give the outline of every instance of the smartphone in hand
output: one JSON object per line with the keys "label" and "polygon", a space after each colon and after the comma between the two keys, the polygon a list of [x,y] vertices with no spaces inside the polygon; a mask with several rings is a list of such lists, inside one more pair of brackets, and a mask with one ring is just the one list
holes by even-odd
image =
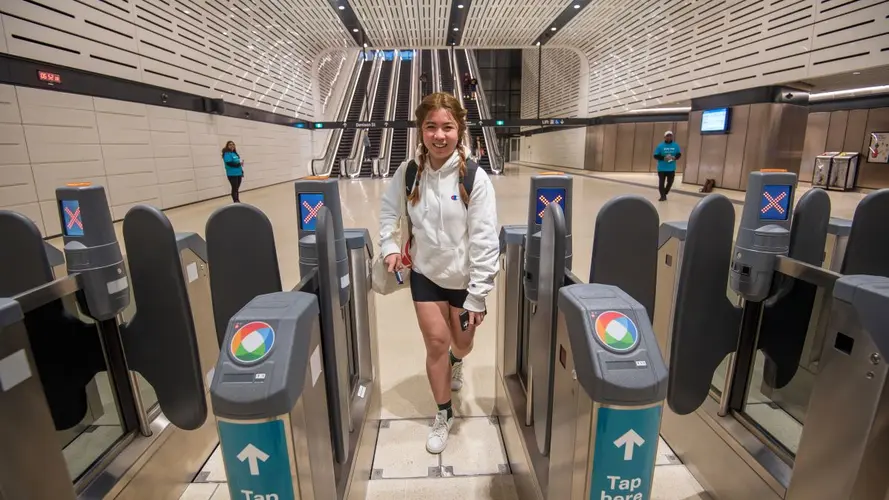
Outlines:
{"label": "smartphone in hand", "polygon": [[469,327],[470,326],[469,311],[464,310],[460,315],[459,317],[461,325],[462,331],[466,331]]}

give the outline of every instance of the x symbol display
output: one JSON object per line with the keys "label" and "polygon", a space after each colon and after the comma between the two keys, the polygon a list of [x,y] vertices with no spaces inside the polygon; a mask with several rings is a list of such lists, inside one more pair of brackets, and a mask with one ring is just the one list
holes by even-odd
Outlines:
{"label": "x symbol display", "polygon": [[765,214],[772,209],[776,209],[779,214],[784,214],[785,210],[780,204],[779,202],[783,200],[787,195],[787,193],[783,192],[774,197],[771,196],[768,192],[764,192],[763,195],[767,202],[765,206],[762,208],[761,213]]}
{"label": "x symbol display", "polygon": [[304,219],[302,223],[306,224],[317,216],[317,214],[320,209],[324,204],[324,201],[319,201],[313,208],[307,201],[303,201],[302,204],[308,211],[308,213]]}
{"label": "x symbol display", "polygon": [[67,206],[64,209],[69,218],[67,225],[67,229],[70,230],[76,225],[80,230],[83,230],[83,225],[80,219],[81,211],[79,207],[73,212]]}
{"label": "x symbol display", "polygon": [[543,204],[544,210],[541,210],[538,214],[538,218],[543,218],[545,209],[549,204],[554,203],[558,204],[562,200],[562,196],[558,195],[552,200],[548,200],[542,195],[539,196],[539,201]]}

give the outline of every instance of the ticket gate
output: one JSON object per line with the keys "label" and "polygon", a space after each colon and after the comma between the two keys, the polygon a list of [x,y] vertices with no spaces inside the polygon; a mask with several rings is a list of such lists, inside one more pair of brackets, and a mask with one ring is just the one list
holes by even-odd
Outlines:
{"label": "ticket gate", "polygon": [[[317,385],[325,391],[323,408],[317,408],[322,399],[312,399],[311,410],[297,420],[323,418],[327,432],[305,432],[305,427],[295,431],[292,417],[289,442],[308,443],[309,448],[326,447],[330,458],[308,457],[292,446],[284,448],[291,454],[284,458],[298,470],[311,470],[310,478],[302,476],[289,487],[305,496],[297,498],[363,498],[371,472],[377,420],[369,418],[371,399],[380,397],[373,371],[377,358],[375,326],[369,324],[373,312],[342,308],[340,300],[342,272],[337,258],[334,219],[328,207],[320,206],[314,215],[315,267],[306,270],[295,290],[314,295],[317,301],[320,345],[312,369],[323,374],[324,383]],[[222,388],[226,382],[219,371],[224,362],[236,367],[231,360],[233,335],[228,335],[233,318],[257,297],[280,293],[282,289],[272,227],[266,216],[256,208],[245,204],[234,204],[219,209],[208,219],[206,231],[214,311],[217,325],[224,325],[221,351],[210,392],[214,391],[214,410],[221,423],[245,420],[244,412],[253,412],[251,419],[269,420],[272,416],[257,400],[244,399]],[[234,445],[226,445],[227,434],[219,424],[220,438],[232,497],[239,496],[242,489],[261,488],[253,491],[268,491],[287,499],[287,487],[261,484],[255,487],[249,480],[264,480],[251,473],[250,464],[227,455]],[[370,288],[366,276],[366,263],[359,260],[349,265],[355,278],[350,287],[351,303],[374,305],[365,295]],[[290,407],[275,414],[273,420],[282,421],[299,403],[302,386],[288,386],[286,399]],[[350,235],[355,239],[353,257],[368,255],[364,233]],[[361,326],[363,320],[368,327],[347,331],[344,310]],[[348,346],[353,348],[355,365],[350,368]],[[216,398],[231,400],[216,410]],[[253,265],[243,266],[244,258],[249,258]],[[243,474],[250,476],[241,482]]]}
{"label": "ticket gate", "polygon": [[[837,425],[809,432],[810,419],[820,420],[823,416],[817,405],[837,404],[818,399],[820,385],[850,381],[851,374],[826,376],[820,363],[808,371],[805,344],[811,343],[812,319],[836,321],[836,317],[813,314],[813,310],[831,306],[817,302],[819,288],[830,299],[839,274],[821,267],[828,238],[830,205],[827,197],[815,190],[806,193],[792,209],[796,183],[794,174],[754,172],[751,176],[738,237],[733,245],[734,207],[721,195],[710,195],[695,207],[683,232],[672,227],[674,255],[679,255],[673,282],[676,297],[673,307],[660,303],[655,323],[658,330],[659,340],[670,345],[670,380],[662,436],[716,498],[802,498],[815,500],[859,497],[808,494],[797,497],[792,494],[795,484],[810,481],[813,474],[825,476],[824,467],[801,473],[806,441],[793,437],[792,429],[799,428],[814,441],[830,433],[841,433]],[[879,272],[885,265],[889,244],[878,228],[879,212],[889,209],[889,193],[874,193],[859,206],[854,217],[843,267]],[[740,308],[725,296],[727,284],[744,299]],[[831,347],[831,330],[824,327],[828,334],[822,354],[826,356]],[[844,456],[838,446],[831,449],[835,455]]]}
{"label": "ticket gate", "polygon": [[[182,429],[196,429],[205,423],[207,414],[203,378],[200,372],[195,327],[176,240],[168,220],[158,209],[142,206],[133,207],[124,218],[124,240],[129,251],[129,273],[117,242],[104,190],[97,186],[71,186],[56,190],[65,247],[66,275],[55,279],[40,232],[29,219],[9,212],[0,212],[0,229],[9,239],[0,250],[0,261],[14,264],[2,272],[16,276],[15,285],[23,290],[6,300],[13,303],[12,328],[27,341],[5,358],[9,384],[0,395],[4,422],[21,419],[22,425],[6,426],[12,433],[4,437],[2,491],[19,491],[13,498],[68,498],[68,491],[92,497],[119,491],[132,477],[123,478],[120,473],[158,450],[160,433],[171,424]],[[105,412],[96,426],[107,441],[99,441],[88,431],[69,443],[64,454],[54,431],[64,431],[80,424],[89,410],[87,387],[99,379]],[[151,422],[134,379],[136,371],[151,384],[165,418]],[[119,315],[128,305],[132,288],[138,309],[131,321],[121,324]],[[169,484],[155,484],[154,491],[166,495],[164,487],[181,488],[184,476]],[[76,298],[76,315],[67,310],[63,302],[69,297]],[[20,406],[9,401],[27,397],[30,404]],[[41,462],[37,467],[23,456],[28,455]],[[19,444],[29,451],[23,455],[15,452]]]}
{"label": "ticket gate", "polygon": [[[556,435],[565,431],[561,427],[574,424],[555,409],[572,403],[556,401],[555,377],[560,365],[564,368],[564,353],[556,354],[558,318],[557,302],[561,288],[583,283],[566,268],[571,252],[565,248],[568,244],[567,216],[562,219],[561,203],[551,203],[542,209],[541,219],[550,210],[560,215],[559,237],[552,237],[545,223],[538,232],[539,256],[532,270],[537,300],[531,301],[527,290],[529,258],[525,254],[524,227],[504,226],[501,231],[501,272],[498,277],[497,360],[496,407],[516,486],[523,498],[559,498],[561,479],[555,482],[550,476],[554,470],[563,468],[564,454],[557,455],[550,450]],[[597,217],[590,276],[591,283],[612,285],[633,292],[627,294],[642,305],[647,323],[650,309],[654,304],[658,217],[653,205],[640,197],[626,196],[609,201]],[[629,220],[637,230],[629,232],[623,229]],[[536,207],[535,190],[532,184],[532,209]]]}

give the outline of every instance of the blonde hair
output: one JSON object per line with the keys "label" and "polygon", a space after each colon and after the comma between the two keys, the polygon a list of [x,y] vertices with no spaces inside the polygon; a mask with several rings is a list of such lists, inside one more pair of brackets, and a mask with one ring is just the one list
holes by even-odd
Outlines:
{"label": "blonde hair", "polygon": [[[425,97],[415,111],[415,115],[417,127],[422,128],[427,116],[433,111],[443,109],[449,112],[456,121],[458,128],[458,142],[457,149],[459,157],[459,188],[462,201],[468,205],[469,201],[469,196],[463,184],[463,180],[466,173],[466,154],[459,142],[466,132],[466,118],[467,112],[453,94],[438,92]],[[414,184],[407,199],[414,205],[418,204],[420,196],[419,189],[421,177],[427,162],[427,151],[422,139],[418,145],[419,157],[418,168]]]}

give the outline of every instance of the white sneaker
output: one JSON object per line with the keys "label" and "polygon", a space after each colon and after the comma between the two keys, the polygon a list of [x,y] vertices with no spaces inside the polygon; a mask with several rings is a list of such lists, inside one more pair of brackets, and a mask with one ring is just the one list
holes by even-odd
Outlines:
{"label": "white sneaker", "polygon": [[453,423],[453,416],[448,420],[446,411],[442,410],[437,413],[430,433],[427,439],[426,449],[429,453],[436,454],[443,452],[446,447],[450,429]]}
{"label": "white sneaker", "polygon": [[456,363],[451,366],[452,375],[451,380],[451,387],[452,391],[458,391],[462,389],[464,381],[463,376],[463,361],[461,361]]}

